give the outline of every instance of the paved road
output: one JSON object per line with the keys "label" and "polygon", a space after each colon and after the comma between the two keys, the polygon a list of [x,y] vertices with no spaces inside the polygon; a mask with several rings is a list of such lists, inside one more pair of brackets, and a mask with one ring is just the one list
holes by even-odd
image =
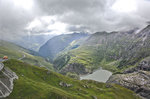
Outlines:
{"label": "paved road", "polygon": [[[6,60],[0,59],[0,71],[4,68],[4,64],[2,62]],[[27,56],[24,54],[23,55],[23,56],[17,60],[21,60]]]}
{"label": "paved road", "polygon": [[0,63],[0,71],[3,69],[4,65],[3,63]]}
{"label": "paved road", "polygon": [[3,59],[0,59],[0,62],[3,62]]}
{"label": "paved road", "polygon": [[15,79],[18,79],[18,77],[15,72],[12,71],[8,68],[3,66],[5,65],[2,63],[2,60],[0,63],[0,71],[1,73],[0,76],[1,74],[2,78],[0,78],[0,99],[2,98],[2,99],[10,95],[10,94],[13,90],[14,85],[13,82]]}
{"label": "paved road", "polygon": [[24,54],[23,55],[23,56],[17,60],[21,60],[27,56]]}

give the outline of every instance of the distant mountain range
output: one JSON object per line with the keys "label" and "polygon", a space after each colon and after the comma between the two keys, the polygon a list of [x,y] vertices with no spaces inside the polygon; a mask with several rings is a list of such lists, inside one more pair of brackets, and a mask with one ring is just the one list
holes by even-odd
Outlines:
{"label": "distant mountain range", "polygon": [[53,37],[57,35],[49,34],[51,35],[46,35],[42,34],[44,35],[40,34],[42,35],[32,35],[24,36],[19,39],[10,41],[13,42],[16,44],[28,49],[38,52],[39,48],[46,42],[48,42],[46,41]]}

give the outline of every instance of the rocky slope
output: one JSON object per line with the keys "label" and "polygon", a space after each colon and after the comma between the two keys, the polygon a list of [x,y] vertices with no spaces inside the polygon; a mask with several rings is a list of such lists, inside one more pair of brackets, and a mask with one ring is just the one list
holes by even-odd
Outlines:
{"label": "rocky slope", "polygon": [[150,90],[150,57],[143,59],[138,65],[137,67],[131,68],[124,71],[123,74],[116,74],[110,77],[108,81],[106,82],[109,83],[113,83],[118,84],[132,90],[141,96],[147,99],[150,99],[150,92],[149,94]]}

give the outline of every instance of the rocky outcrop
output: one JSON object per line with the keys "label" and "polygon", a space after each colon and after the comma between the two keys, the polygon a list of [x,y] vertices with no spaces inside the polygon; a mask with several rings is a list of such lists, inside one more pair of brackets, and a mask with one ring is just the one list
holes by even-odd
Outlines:
{"label": "rocky outcrop", "polygon": [[108,83],[113,83],[118,84],[132,90],[141,96],[147,99],[150,99],[150,58],[147,58],[145,59],[139,63],[139,65],[137,67],[129,69],[123,72],[125,73],[121,74],[112,75],[107,82]]}
{"label": "rocky outcrop", "polygon": [[132,90],[141,96],[147,99],[150,99],[150,72],[146,71],[140,71],[136,72],[127,74],[119,74],[111,76],[107,82],[108,83],[113,83],[118,84]]}
{"label": "rocky outcrop", "polygon": [[60,86],[65,87],[70,87],[74,85],[66,83],[62,81],[59,83]]}
{"label": "rocky outcrop", "polygon": [[70,63],[72,64],[68,64],[65,68],[62,69],[60,73],[65,74],[68,72],[69,72],[75,73],[79,75],[82,74],[80,75],[87,74],[90,72],[88,69],[86,69],[84,65],[79,63]]}
{"label": "rocky outcrop", "polygon": [[131,68],[125,70],[124,73],[131,73],[139,71],[139,70],[150,71],[150,57],[146,57],[148,58],[143,59],[138,65],[137,67]]}
{"label": "rocky outcrop", "polygon": [[17,73],[15,73],[8,68],[6,67],[4,67],[0,72],[0,98],[3,98],[9,96],[13,89],[13,85],[14,87],[13,82],[15,79],[18,79],[18,76],[15,74]]}

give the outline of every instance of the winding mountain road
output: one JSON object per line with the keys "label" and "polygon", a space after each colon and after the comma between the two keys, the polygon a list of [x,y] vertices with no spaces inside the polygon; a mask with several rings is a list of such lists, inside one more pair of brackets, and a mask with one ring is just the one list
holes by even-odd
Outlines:
{"label": "winding mountain road", "polygon": [[10,95],[10,94],[13,90],[13,85],[14,87],[13,81],[16,79],[18,79],[18,77],[15,72],[14,72],[8,68],[4,66],[5,65],[1,62],[6,61],[1,59],[0,62],[0,98],[4,98]]}
{"label": "winding mountain road", "polygon": [[17,60],[21,60],[25,58],[26,56],[24,53],[23,56]]}
{"label": "winding mountain road", "polygon": [[4,64],[2,63],[0,63],[0,71],[4,68]]}
{"label": "winding mountain road", "polygon": [[4,64],[2,62],[5,60],[1,59],[0,60],[0,71],[4,68]]}

